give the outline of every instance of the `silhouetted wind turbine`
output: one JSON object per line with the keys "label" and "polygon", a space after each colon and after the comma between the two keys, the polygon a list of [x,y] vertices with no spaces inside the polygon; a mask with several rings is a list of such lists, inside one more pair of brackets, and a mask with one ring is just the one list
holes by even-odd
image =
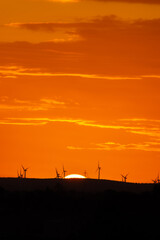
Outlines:
{"label": "silhouetted wind turbine", "polygon": [[55,169],[56,171],[56,178],[58,178],[59,180],[60,176],[60,175],[57,169]]}
{"label": "silhouetted wind turbine", "polygon": [[158,184],[157,183],[159,184],[160,183],[159,174],[158,174],[157,178],[153,180],[152,180],[154,184]]}
{"label": "silhouetted wind turbine", "polygon": [[96,171],[98,171],[98,179],[100,179],[100,176],[101,168],[99,164],[99,161],[98,163],[98,167]]}
{"label": "silhouetted wind turbine", "polygon": [[126,182],[127,180],[128,174],[124,175],[121,174],[122,178],[122,182]]}
{"label": "silhouetted wind turbine", "polygon": [[26,178],[26,176],[27,170],[30,168],[24,168],[24,166],[22,166],[24,173],[24,178]]}
{"label": "silhouetted wind turbine", "polygon": [[154,184],[157,184],[157,178],[154,180],[152,180]]}
{"label": "silhouetted wind turbine", "polygon": [[63,178],[65,178],[66,174],[67,171],[65,169],[63,165]]}

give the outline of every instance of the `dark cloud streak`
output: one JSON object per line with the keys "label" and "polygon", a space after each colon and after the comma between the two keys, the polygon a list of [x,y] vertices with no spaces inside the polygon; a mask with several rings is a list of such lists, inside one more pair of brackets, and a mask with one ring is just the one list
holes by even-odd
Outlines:
{"label": "dark cloud streak", "polygon": [[[160,66],[160,59],[159,55],[160,49],[160,19],[145,20],[125,21],[114,16],[105,16],[107,17],[97,18],[89,22],[61,23],[22,23],[10,24],[10,26],[17,26],[21,28],[26,28],[30,30],[41,31],[56,31],[61,29],[68,34],[76,34],[81,37],[79,41],[63,42],[49,42],[34,44],[25,42],[7,43],[0,44],[0,52],[1,56],[0,61],[0,65],[14,63],[15,65],[40,68],[44,68],[51,72],[63,72],[96,74],[121,75],[125,75],[154,74],[160,75],[159,64]],[[69,54],[63,54],[64,52]]]}

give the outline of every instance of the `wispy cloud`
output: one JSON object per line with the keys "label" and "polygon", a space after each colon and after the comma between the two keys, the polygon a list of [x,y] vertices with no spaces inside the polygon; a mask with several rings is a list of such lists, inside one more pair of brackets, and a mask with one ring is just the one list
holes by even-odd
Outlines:
{"label": "wispy cloud", "polygon": [[125,130],[124,131],[136,134],[142,134],[147,136],[156,137],[160,137],[160,128],[159,124],[154,126],[140,126],[129,124],[131,125],[129,125],[124,122],[123,124],[119,125],[117,124],[119,123],[113,125],[109,124],[102,124],[95,121],[89,120],[80,119],[62,118],[7,118],[4,122],[4,124],[6,120],[6,123],[10,122],[11,124],[12,122],[15,123],[16,121],[17,125],[19,123],[29,122],[31,124],[36,122],[37,124],[46,123],[44,124],[57,122],[62,123],[66,123],[75,124],[80,126],[96,128],[103,129],[121,130]]}
{"label": "wispy cloud", "polygon": [[[124,131],[127,133],[133,134],[144,135],[146,136],[146,141],[142,142],[127,143],[115,142],[108,142],[91,144],[88,146],[67,146],[67,149],[72,150],[88,150],[111,151],[134,150],[145,151],[160,152],[160,124],[159,120],[148,120],[149,123],[150,121],[155,122],[155,126],[143,125],[142,126],[131,124],[133,122],[138,122],[136,121],[142,122],[147,121],[147,119],[127,119],[123,120],[123,124],[121,125],[111,124],[113,125],[107,124],[102,124],[98,123],[95,121],[91,121],[82,119],[60,118],[43,118],[39,117],[35,118],[30,117],[32,118],[4,118],[0,120],[0,125],[5,125],[28,126],[44,126],[44,125],[57,123],[62,124],[73,124],[78,126],[94,128],[98,128],[104,130]],[[128,125],[128,122],[130,122],[130,125]],[[127,126],[126,124],[125,126],[126,122],[127,120]],[[122,118],[120,121],[122,122]]]}
{"label": "wispy cloud", "polygon": [[106,3],[110,2],[108,3],[113,2],[122,3],[137,4],[160,4],[160,0],[152,0],[154,1],[148,0],[131,0],[133,1],[127,0],[44,0],[46,1],[55,2],[68,3],[72,2],[70,3],[75,2],[75,3],[77,2],[92,1],[106,2]]}
{"label": "wispy cloud", "polygon": [[67,103],[60,101],[54,99],[44,98],[39,101],[49,104],[60,105],[64,105]]}
{"label": "wispy cloud", "polygon": [[27,68],[20,66],[0,66],[0,77],[3,78],[16,78],[20,76],[24,76],[41,77],[74,77],[90,79],[95,79],[114,80],[139,80],[151,78],[152,79],[159,79],[160,77],[160,75],[139,75],[133,76],[117,75],[112,76],[103,74],[96,74],[78,73],[60,72],[48,72],[40,71],[40,69],[34,68]]}
{"label": "wispy cloud", "polygon": [[33,123],[32,121],[32,123],[28,122],[23,122],[25,123],[21,122],[9,122],[8,120],[8,123],[5,119],[4,121],[0,121],[0,125],[8,125],[23,126],[35,126],[46,125],[46,122],[37,123]]}
{"label": "wispy cloud", "polygon": [[[132,134],[144,135],[146,140],[144,140],[144,142],[125,143],[117,142],[108,142],[91,144],[87,146],[75,146],[73,145],[67,146],[67,149],[72,150],[88,150],[111,151],[134,150],[149,151],[156,152],[160,152],[160,125],[159,120],[155,120],[155,126],[143,125],[142,126],[131,124],[134,121],[138,122],[138,119],[131,119],[130,124],[129,126],[128,123],[128,119],[127,121],[127,125],[124,124],[126,124],[126,120],[120,125],[112,124],[102,124],[98,123],[95,121],[91,121],[82,119],[62,118],[47,118],[42,117],[32,118],[33,117],[27,118],[15,118],[11,117],[13,118],[4,118],[0,120],[0,125],[26,126],[42,126],[55,123],[64,124],[76,125],[82,127],[96,128],[104,130],[123,131],[127,134],[127,133]],[[142,119],[139,121],[143,121],[147,119]]]}
{"label": "wispy cloud", "polygon": [[[25,118],[23,117],[15,118],[7,118],[1,119],[1,124],[6,125],[10,124],[10,125],[14,124],[19,125],[23,124],[30,125],[45,125],[53,123],[60,123],[73,124],[79,126],[92,128],[96,128],[104,130],[110,130],[119,131],[127,133],[146,136],[147,139],[151,139],[158,142],[160,138],[160,120],[156,119],[140,119],[136,118],[130,119],[122,119],[112,122],[108,122],[104,123],[92,120],[82,119],[66,118],[62,117],[58,118],[38,117],[33,118],[31,117]],[[15,110],[38,111],[44,111],[56,108],[60,108],[73,107],[74,104],[77,105],[77,103],[69,103],[55,99],[43,98],[38,102],[32,102],[24,100],[14,99],[11,105],[9,102],[6,104],[9,98],[5,97],[0,99],[0,110]]]}
{"label": "wispy cloud", "polygon": [[0,73],[1,77],[6,77],[10,78],[11,77],[25,76],[29,76],[40,77],[38,76],[45,77],[77,77],[89,79],[97,79],[116,80],[141,80],[142,78],[137,76],[133,77],[127,76],[110,76],[94,74],[76,73],[63,73],[41,72],[36,69],[31,68],[24,68],[20,66],[10,66],[6,67],[0,66]]}
{"label": "wispy cloud", "polygon": [[97,128],[104,129],[124,130],[143,130],[146,128],[140,127],[117,125],[109,125],[99,124],[94,121],[90,121],[81,119],[74,119],[56,118],[8,118],[7,121],[13,122],[18,121],[17,123],[20,122],[24,121],[32,123],[39,122],[39,123],[44,122],[47,124],[48,123],[58,122],[61,123],[72,123],[81,126]]}
{"label": "wispy cloud", "polygon": [[160,152],[160,142],[152,142],[136,143],[126,144],[111,142],[108,142],[104,143],[95,144],[91,147],[83,147],[71,146],[67,146],[67,149],[72,150],[91,150],[108,151],[114,151],[131,150],[136,150],[147,151],[151,151]]}
{"label": "wispy cloud", "polygon": [[[120,122],[124,124],[125,125],[131,125],[136,129],[130,129],[129,132],[131,133],[143,135],[148,136],[155,138],[160,138],[160,120],[158,119],[149,119],[134,118],[130,119],[121,119],[117,122]],[[136,128],[137,126],[137,130]]]}
{"label": "wispy cloud", "polygon": [[32,100],[16,99],[18,98],[11,99],[5,96],[3,97],[4,96],[0,97],[0,110],[6,110],[29,111],[45,111],[56,108],[65,108],[73,106],[77,104],[72,101],[65,101],[67,102],[62,101],[57,98],[44,98],[37,100]]}

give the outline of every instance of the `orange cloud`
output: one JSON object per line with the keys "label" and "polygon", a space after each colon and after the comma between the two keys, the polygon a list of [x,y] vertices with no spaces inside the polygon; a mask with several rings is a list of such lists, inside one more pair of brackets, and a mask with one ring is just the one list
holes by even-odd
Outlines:
{"label": "orange cloud", "polygon": [[[142,4],[160,4],[160,0],[152,0],[154,1],[146,0],[131,0],[133,1],[127,0],[93,0],[95,1],[110,2],[115,2],[119,3],[117,2],[124,3],[122,2],[126,3],[135,4],[135,3]],[[87,0],[80,0],[83,1],[89,1]]]}
{"label": "orange cloud", "polygon": [[[34,44],[25,42],[5,43],[0,43],[0,55],[1,53],[0,65],[10,65],[14,62],[16,66],[24,66],[28,69],[33,68],[41,69],[35,73],[36,76],[41,75],[51,76],[54,73],[76,76],[80,75],[84,77],[107,76],[113,77],[117,76],[126,77],[145,77],[160,76],[159,66],[160,62],[159,54],[160,48],[160,34],[159,30],[160,26],[160,19],[125,21],[114,16],[105,16],[107,17],[96,18],[89,22],[47,23],[43,23],[39,22],[35,23],[10,23],[11,28],[16,26],[34,31],[56,31],[61,28],[64,32],[72,37],[73,34],[80,36],[79,40],[74,42],[49,42]],[[8,71],[8,76],[15,74],[15,70]],[[34,72],[29,72],[27,76],[34,76]],[[20,76],[24,75],[24,72],[16,72]]]}
{"label": "orange cloud", "polygon": [[51,109],[60,108],[65,108],[75,105],[74,103],[66,102],[55,99],[47,98],[43,98],[39,100],[36,101],[16,99],[9,99],[9,98],[4,96],[0,98],[0,110],[6,110],[25,111],[46,111]]}
{"label": "orange cloud", "polygon": [[[140,143],[121,143],[109,142],[97,144],[87,147],[77,146],[72,145],[67,147],[68,149],[73,150],[127,150],[131,150],[156,151],[160,151],[160,127],[159,122],[155,122],[155,125],[151,125],[141,124],[136,125],[125,121],[120,125],[118,125],[119,121],[115,122],[114,121],[114,125],[104,124],[97,123],[96,121],[91,121],[83,119],[64,118],[64,117],[57,118],[41,117],[25,117],[27,118],[21,117],[17,118],[9,117],[7,118],[3,117],[0,121],[0,125],[5,125],[28,126],[42,126],[56,123],[63,124],[67,124],[79,126],[87,128],[91,128],[100,129],[106,132],[110,130],[119,132],[120,134],[125,133],[126,137],[129,133],[129,136],[133,135],[143,135],[145,140],[144,142]],[[23,108],[23,110],[32,110],[36,111],[41,110],[37,108],[33,109]],[[5,107],[9,110],[10,108]]]}
{"label": "orange cloud", "polygon": [[111,2],[123,3],[138,4],[160,4],[160,0],[152,0],[154,1],[146,0],[131,0],[133,1],[127,0],[46,0],[51,2],[55,2],[68,3],[73,2],[77,3],[75,2],[91,1],[97,1],[109,3],[108,2],[110,3]]}
{"label": "orange cloud", "polygon": [[40,118],[7,118],[6,120],[7,124],[10,120],[10,123],[14,123],[17,122],[17,124],[23,122],[29,122],[34,124],[35,122],[40,124],[45,122],[46,124],[49,123],[57,122],[62,123],[70,123],[75,124],[81,126],[97,128],[104,129],[123,130],[133,133],[145,134],[151,136],[160,136],[160,127],[158,126],[151,127],[141,126],[130,125],[123,123],[123,125],[108,125],[97,123],[96,121],[92,121],[80,119],[54,118],[44,118],[38,117]]}
{"label": "orange cloud", "polygon": [[94,144],[94,146],[92,147],[81,147],[71,146],[67,146],[67,149],[72,150],[92,150],[109,151],[115,151],[130,150],[134,150],[149,151],[160,152],[160,142],[149,142],[139,143],[125,144],[110,142],[105,142],[107,143]]}
{"label": "orange cloud", "polygon": [[119,76],[109,76],[92,74],[74,73],[58,73],[44,72],[40,72],[36,70],[38,69],[29,69],[21,67],[10,66],[3,68],[1,65],[0,67],[0,71],[1,77],[9,78],[13,77],[16,78],[16,76],[32,76],[36,77],[40,76],[45,77],[79,77],[88,79],[88,78],[93,79],[97,79],[116,80],[140,80],[143,78],[139,77]]}

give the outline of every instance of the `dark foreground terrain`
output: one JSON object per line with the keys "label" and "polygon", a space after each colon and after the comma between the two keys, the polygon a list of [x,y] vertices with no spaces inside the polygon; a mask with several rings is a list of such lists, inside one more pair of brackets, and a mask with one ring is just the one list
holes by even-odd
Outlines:
{"label": "dark foreground terrain", "polygon": [[120,192],[109,190],[94,193],[90,192],[67,190],[67,191],[60,187],[53,189],[46,188],[45,190],[23,191],[8,191],[1,187],[0,190],[0,216],[1,220],[0,229],[0,239],[3,240],[13,239],[46,240],[52,239],[57,240],[66,239],[70,240],[83,239],[110,239],[122,237],[126,239],[134,239],[138,237],[144,238],[155,239],[155,237],[160,237],[159,219],[160,213],[160,185],[156,183],[152,191],[138,193],[124,192],[126,191]]}

